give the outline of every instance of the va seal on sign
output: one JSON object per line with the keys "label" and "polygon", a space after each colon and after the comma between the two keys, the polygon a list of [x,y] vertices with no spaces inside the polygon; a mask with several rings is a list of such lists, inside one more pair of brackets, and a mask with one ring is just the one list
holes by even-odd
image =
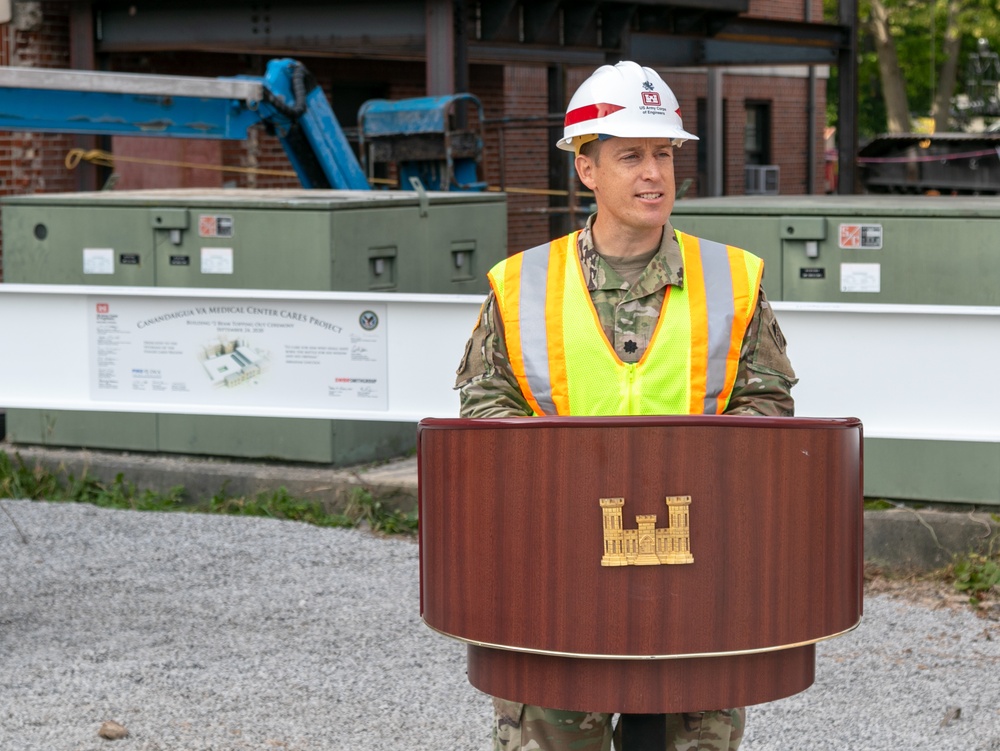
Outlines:
{"label": "va seal on sign", "polygon": [[367,331],[372,331],[378,326],[379,320],[377,314],[371,310],[366,310],[359,316],[359,323],[362,328]]}

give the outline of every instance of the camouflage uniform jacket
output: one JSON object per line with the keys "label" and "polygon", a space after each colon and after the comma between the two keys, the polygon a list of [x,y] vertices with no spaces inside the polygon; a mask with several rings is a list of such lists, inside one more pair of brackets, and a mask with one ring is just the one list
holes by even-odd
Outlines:
{"label": "camouflage uniform jacket", "polygon": [[[670,223],[665,225],[660,247],[632,287],[601,256],[594,246],[592,230],[595,213],[578,236],[578,252],[585,279],[605,335],[622,362],[637,362],[646,350],[655,329],[668,285],[683,287],[682,255]],[[491,291],[483,306],[457,372],[456,388],[460,391],[462,417],[493,417],[530,416],[532,411],[522,394],[509,363],[501,318]],[[743,340],[736,382],[726,414],[789,416],[795,411],[790,391],[797,380],[787,356],[785,340],[761,288],[758,304]]]}

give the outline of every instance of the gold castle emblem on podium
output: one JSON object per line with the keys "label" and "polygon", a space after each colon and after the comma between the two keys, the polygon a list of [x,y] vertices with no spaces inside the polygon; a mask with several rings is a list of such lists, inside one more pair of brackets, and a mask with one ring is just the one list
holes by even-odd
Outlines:
{"label": "gold castle emblem on podium", "polygon": [[622,521],[625,498],[599,498],[603,514],[604,534],[604,552],[601,562],[602,566],[681,564],[693,563],[694,559],[690,549],[690,525],[689,518],[690,496],[673,496],[665,498],[668,511],[668,528],[656,528],[656,515],[636,515],[637,529],[624,529]]}

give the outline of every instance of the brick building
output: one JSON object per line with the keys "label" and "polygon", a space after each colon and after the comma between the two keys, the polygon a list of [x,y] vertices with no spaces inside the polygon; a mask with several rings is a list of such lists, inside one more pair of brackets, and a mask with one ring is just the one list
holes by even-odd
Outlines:
{"label": "brick building", "polygon": [[[530,4],[434,1],[416,2],[411,27],[426,20],[427,34],[421,39],[390,27],[376,39],[332,24],[344,4],[291,3],[281,8],[264,3],[160,4],[95,0],[91,2],[15,2],[12,21],[0,27],[0,65],[202,76],[261,75],[268,58],[290,56],[299,60],[318,78],[343,126],[350,131],[361,103],[374,97],[394,99],[425,95],[441,75],[452,76],[456,87],[476,94],[484,104],[486,126],[483,175],[489,185],[509,189],[509,248],[514,251],[536,244],[586,217],[587,197],[575,201],[584,211],[568,215],[568,196],[551,194],[572,187],[569,159],[553,147],[552,112],[561,115],[569,96],[596,65],[628,56],[659,69],[678,97],[687,129],[704,137],[702,144],[689,143],[677,153],[677,185],[688,182],[686,197],[706,195],[706,149],[709,67],[682,55],[692,40],[671,32],[682,24],[709,26],[707,9],[729,4],[729,14],[715,25],[730,23],[733,38],[774,31],[767,23],[803,24],[822,17],[822,0],[730,0],[708,3],[702,15],[685,15],[666,3],[655,13],[644,6],[620,24],[621,32],[612,40],[610,20],[628,4],[600,2],[602,15],[573,16],[574,9],[562,2],[557,16],[539,17]],[[0,132],[0,195],[99,189],[115,174],[114,188],[222,186],[251,187],[291,187],[298,184],[277,139],[259,128],[244,142],[221,142]],[[711,66],[721,72],[723,194],[743,194],[749,165],[755,176],[766,165],[771,187],[786,195],[823,192],[826,66],[783,63],[769,66],[762,46],[744,43],[728,55],[740,65]],[[111,151],[119,160],[112,169],[83,162],[71,169],[66,160],[71,150],[99,148]],[[456,30],[467,41],[458,64],[435,50]],[[431,32],[433,10],[442,4],[455,13],[455,29]],[[349,4],[355,12],[379,17],[378,2]],[[572,31],[579,43],[570,48],[566,37]],[[143,162],[153,158],[168,165]]]}

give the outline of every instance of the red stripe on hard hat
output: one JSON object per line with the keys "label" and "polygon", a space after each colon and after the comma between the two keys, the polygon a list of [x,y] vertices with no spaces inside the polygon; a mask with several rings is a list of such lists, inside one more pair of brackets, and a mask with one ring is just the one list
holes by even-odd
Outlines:
{"label": "red stripe on hard hat", "polygon": [[564,126],[570,126],[588,120],[604,117],[625,108],[625,107],[609,103],[597,103],[599,104],[587,105],[567,112],[565,117]]}

